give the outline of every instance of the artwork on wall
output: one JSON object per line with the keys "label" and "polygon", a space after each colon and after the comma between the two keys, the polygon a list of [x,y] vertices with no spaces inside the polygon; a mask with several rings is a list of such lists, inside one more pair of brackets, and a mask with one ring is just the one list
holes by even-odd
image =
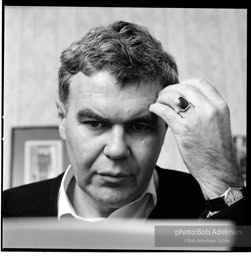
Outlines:
{"label": "artwork on wall", "polygon": [[21,185],[43,180],[55,177],[64,171],[65,171],[69,164],[65,143],[61,138],[58,131],[58,127],[32,127],[12,128],[12,141],[11,164],[11,182],[10,187],[15,187]]}
{"label": "artwork on wall", "polygon": [[43,180],[55,177],[61,172],[62,168],[62,156],[63,150],[62,141],[58,140],[25,140],[24,172],[24,183],[29,183]]}

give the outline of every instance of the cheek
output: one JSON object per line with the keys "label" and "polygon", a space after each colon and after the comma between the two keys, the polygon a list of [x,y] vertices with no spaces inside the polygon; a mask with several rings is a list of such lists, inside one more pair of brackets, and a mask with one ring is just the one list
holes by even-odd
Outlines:
{"label": "cheek", "polygon": [[97,139],[92,137],[85,133],[84,132],[79,126],[72,128],[70,125],[66,131],[66,141],[67,149],[70,161],[73,168],[77,170],[81,168],[81,170],[86,169],[90,166],[95,159],[100,153],[102,149],[102,145]]}
{"label": "cheek", "polygon": [[135,145],[133,153],[135,157],[140,170],[140,175],[141,177],[148,174],[152,172],[158,159],[161,149],[163,142],[163,138],[158,136],[154,137],[144,138],[140,139]]}
{"label": "cheek", "polygon": [[160,132],[148,137],[142,138],[140,139],[138,144],[137,146],[139,151],[144,157],[145,158],[151,160],[157,158],[160,152],[164,141],[165,135],[164,133]]}
{"label": "cheek", "polygon": [[98,156],[100,151],[99,151],[97,146],[95,147],[95,143],[92,139],[90,143],[90,138],[85,138],[81,136],[76,136],[75,132],[74,136],[68,137],[67,144],[67,149],[70,162],[76,179],[76,181],[81,188],[84,189],[88,184],[92,183],[92,177],[93,173],[91,171],[91,166]]}
{"label": "cheek", "polygon": [[135,145],[133,154],[134,156],[135,161],[137,162],[137,166],[139,171],[138,175],[136,177],[137,191],[141,191],[145,190],[151,178],[158,158],[159,152],[159,147],[157,141],[154,140],[149,138],[143,138],[138,141],[137,146]]}

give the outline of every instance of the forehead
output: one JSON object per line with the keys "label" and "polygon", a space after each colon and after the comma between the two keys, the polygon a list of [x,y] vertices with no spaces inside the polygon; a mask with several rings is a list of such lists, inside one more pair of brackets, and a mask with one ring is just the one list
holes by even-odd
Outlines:
{"label": "forehead", "polygon": [[116,79],[107,72],[100,72],[90,77],[88,77],[81,73],[79,73],[72,77],[71,82],[70,88],[69,103],[70,107],[79,108],[83,107],[88,105],[88,107],[91,105],[96,108],[102,108],[115,107],[119,109],[128,108],[132,109],[135,108],[148,108],[149,105],[156,101],[158,93],[161,89],[161,85],[148,82],[150,83],[133,83],[127,84],[123,87],[117,84]]}
{"label": "forehead", "polygon": [[95,75],[89,77],[80,72],[73,76],[71,80],[70,91],[70,96],[77,96],[81,92],[81,97],[86,98],[90,96],[105,96],[109,99],[126,100],[136,98],[144,98],[155,97],[160,89],[161,91],[161,87],[158,83],[148,82],[141,82],[140,84],[136,83],[129,83],[122,87],[117,82],[115,78],[107,72],[103,71],[95,74]]}

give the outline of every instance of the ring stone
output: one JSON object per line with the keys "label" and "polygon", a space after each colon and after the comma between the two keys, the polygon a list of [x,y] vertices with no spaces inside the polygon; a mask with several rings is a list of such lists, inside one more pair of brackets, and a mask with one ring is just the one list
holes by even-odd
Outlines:
{"label": "ring stone", "polygon": [[175,103],[178,108],[182,111],[186,111],[190,106],[190,103],[183,97],[178,97],[177,99],[176,97]]}

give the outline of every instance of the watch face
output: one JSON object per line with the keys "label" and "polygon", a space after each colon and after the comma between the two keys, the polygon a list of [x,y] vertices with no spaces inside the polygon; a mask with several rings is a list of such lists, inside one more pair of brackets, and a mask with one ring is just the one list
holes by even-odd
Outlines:
{"label": "watch face", "polygon": [[240,190],[232,189],[234,190],[230,190],[225,198],[225,201],[228,206],[229,206],[240,200],[243,196],[241,191]]}

